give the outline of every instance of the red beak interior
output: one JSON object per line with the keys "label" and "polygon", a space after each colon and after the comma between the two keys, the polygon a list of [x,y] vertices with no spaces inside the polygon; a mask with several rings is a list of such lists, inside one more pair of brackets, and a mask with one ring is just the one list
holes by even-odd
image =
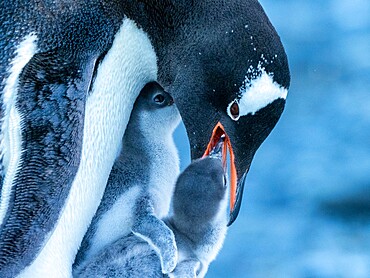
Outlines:
{"label": "red beak interior", "polygon": [[229,137],[228,137],[222,124],[218,122],[213,130],[211,138],[209,142],[206,150],[203,156],[208,156],[211,151],[223,135],[225,136],[225,141],[224,141],[222,153],[223,155],[222,159],[224,167],[226,170],[227,162],[227,151],[229,151],[230,161],[230,198],[230,213],[232,213],[235,207],[236,198],[237,180],[237,174],[235,165],[234,160],[234,155]]}

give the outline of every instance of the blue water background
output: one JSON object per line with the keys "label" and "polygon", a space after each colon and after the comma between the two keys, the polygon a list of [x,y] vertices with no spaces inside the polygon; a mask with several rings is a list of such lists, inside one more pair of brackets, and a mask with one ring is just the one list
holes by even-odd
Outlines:
{"label": "blue water background", "polygon": [[[260,0],[280,36],[287,51],[291,70],[292,80],[285,111],[278,125],[256,154],[250,172],[240,215],[236,222],[229,230],[224,246],[216,260],[211,265],[207,277],[259,277],[263,278],[274,277],[351,277],[370,278],[370,0]],[[184,131],[182,126],[176,133],[176,139],[181,150],[182,167],[189,163],[187,142],[183,139]]]}

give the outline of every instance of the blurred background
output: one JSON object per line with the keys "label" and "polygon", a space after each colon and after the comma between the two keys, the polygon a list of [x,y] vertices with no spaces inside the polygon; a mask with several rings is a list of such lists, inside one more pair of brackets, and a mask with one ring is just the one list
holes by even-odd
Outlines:
{"label": "blurred background", "polygon": [[[370,0],[259,0],[280,35],[287,52],[290,65],[292,80],[285,111],[278,125],[257,152],[249,174],[241,211],[237,220],[230,228],[223,248],[216,260],[211,265],[207,277],[252,277],[295,277],[361,277],[370,278]],[[182,169],[189,163],[184,127],[176,131],[176,139],[181,150]]]}

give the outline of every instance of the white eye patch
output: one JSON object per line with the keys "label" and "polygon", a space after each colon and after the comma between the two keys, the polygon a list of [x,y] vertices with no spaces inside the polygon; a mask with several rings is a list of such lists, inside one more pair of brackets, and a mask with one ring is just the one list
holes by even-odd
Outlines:
{"label": "white eye patch", "polygon": [[[273,81],[273,78],[271,74],[266,73],[265,69],[258,66],[257,70],[258,74],[253,74],[254,78],[250,79],[246,77],[245,81],[239,90],[239,96],[228,105],[227,110],[228,115],[234,120],[237,121],[240,117],[245,115],[250,114],[254,115],[257,111],[265,107],[277,99],[281,98],[286,99],[288,91],[287,89],[277,83]],[[239,116],[237,117],[231,113],[231,107],[234,103],[235,101],[239,106]]]}

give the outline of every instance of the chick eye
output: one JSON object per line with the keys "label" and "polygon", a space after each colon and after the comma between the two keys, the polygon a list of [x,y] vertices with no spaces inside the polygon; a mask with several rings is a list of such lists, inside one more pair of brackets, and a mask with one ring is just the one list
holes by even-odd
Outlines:
{"label": "chick eye", "polygon": [[154,96],[153,100],[158,104],[162,104],[165,100],[165,97],[161,94],[156,94],[158,95]]}
{"label": "chick eye", "polygon": [[237,119],[239,116],[239,106],[237,102],[238,101],[234,101],[232,105],[231,105],[229,109],[230,111],[231,116],[235,119]]}

